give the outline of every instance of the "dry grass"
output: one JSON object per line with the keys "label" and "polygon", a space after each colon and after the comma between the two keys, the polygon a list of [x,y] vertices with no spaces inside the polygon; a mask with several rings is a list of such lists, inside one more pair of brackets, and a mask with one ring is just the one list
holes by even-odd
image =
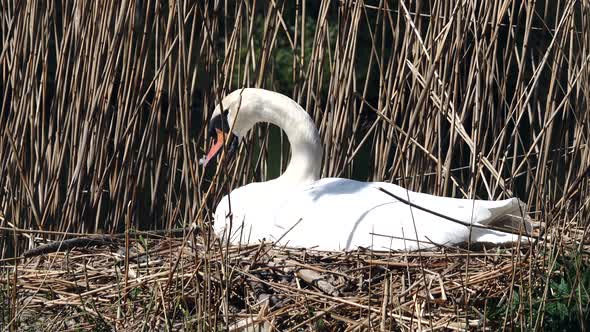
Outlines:
{"label": "dry grass", "polygon": [[[227,327],[252,315],[278,327],[326,328],[345,329],[427,329],[441,326],[461,328],[467,323],[541,328],[556,292],[553,282],[565,279],[570,291],[559,300],[582,321],[588,316],[588,249],[583,245],[590,226],[590,111],[590,33],[587,1],[334,1],[330,2],[282,1],[205,1],[165,3],[139,0],[129,1],[0,1],[0,302],[0,327],[15,330],[40,311],[69,326],[134,329],[159,327],[173,329],[178,324],[200,330]],[[261,126],[242,144],[239,156],[216,177],[196,165],[205,148],[204,128],[213,107],[224,94],[242,86],[268,88],[293,96],[311,115],[319,126],[324,145],[323,175],[396,182],[410,189],[447,196],[494,199],[517,196],[527,202],[532,215],[545,226],[542,242],[487,257],[471,247],[457,256],[438,253],[414,255],[384,254],[305,253],[278,249],[253,257],[256,248],[219,248],[206,236],[211,208],[230,188],[276,175],[288,162],[288,149],[267,126]],[[126,232],[113,246],[21,259],[24,251],[48,239],[60,241],[73,235]],[[340,294],[328,296],[314,285],[296,284],[298,270],[269,264],[269,257],[287,257],[311,270],[320,268]],[[129,230],[187,228],[194,223],[204,230],[200,235],[144,240]],[[267,307],[257,299],[257,283],[272,297]],[[501,312],[497,317],[486,303],[486,297]],[[435,291],[436,286],[448,292],[446,301]],[[336,272],[350,274],[340,281]],[[153,249],[153,258],[140,252]],[[397,262],[417,264],[401,268]],[[144,256],[153,262],[141,265]]]}
{"label": "dry grass", "polygon": [[[331,330],[353,330],[360,327],[387,330],[403,328],[421,329],[463,328],[497,328],[514,322],[490,321],[485,319],[491,309],[485,304],[490,299],[502,302],[508,301],[512,287],[521,287],[530,282],[531,270],[535,276],[543,267],[530,264],[524,257],[526,249],[498,249],[491,252],[474,253],[459,249],[451,249],[415,254],[364,252],[319,252],[277,248],[266,245],[232,247],[225,251],[213,251],[193,242],[185,246],[180,238],[151,239],[143,238],[131,244],[127,270],[124,246],[57,253],[29,260],[18,267],[20,304],[18,316],[24,326],[47,329],[51,328],[68,329],[94,327],[129,330],[194,328],[197,322],[203,330],[219,329],[240,330],[248,326],[283,331],[306,327]],[[180,250],[182,259],[172,273]]]}

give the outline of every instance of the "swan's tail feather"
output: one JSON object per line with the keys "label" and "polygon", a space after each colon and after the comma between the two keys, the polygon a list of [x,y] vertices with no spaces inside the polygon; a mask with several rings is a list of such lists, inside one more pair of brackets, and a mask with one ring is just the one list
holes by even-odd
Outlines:
{"label": "swan's tail feather", "polygon": [[490,208],[492,216],[486,224],[490,226],[498,227],[513,231],[517,233],[522,230],[524,235],[531,234],[533,229],[532,220],[527,213],[527,208],[525,203],[516,198],[511,198],[508,203],[502,206]]}

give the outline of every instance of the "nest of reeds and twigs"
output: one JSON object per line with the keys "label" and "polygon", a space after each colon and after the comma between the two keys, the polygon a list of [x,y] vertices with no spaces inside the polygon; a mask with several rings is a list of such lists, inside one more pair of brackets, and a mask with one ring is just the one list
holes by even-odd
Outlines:
{"label": "nest of reeds and twigs", "polygon": [[[590,14],[587,1],[265,1],[253,0],[231,1],[32,1],[0,0],[0,317],[0,330],[109,330],[192,329],[201,331],[267,328],[276,330],[435,329],[493,329],[497,327],[537,330],[552,322],[561,330],[580,329],[590,320],[590,277],[588,239],[590,231],[590,83]],[[257,126],[222,176],[214,176],[196,165],[207,149],[207,127],[212,111],[227,93],[243,87],[261,87],[291,96],[310,114],[319,129],[324,150],[322,176],[397,183],[410,190],[448,197],[495,199],[518,197],[526,202],[532,218],[546,224],[542,243],[511,248],[471,246],[410,254],[357,252],[331,253],[263,247],[222,247],[168,234],[87,235],[135,229],[171,229],[203,218],[205,223],[222,196],[243,184],[268,180],[284,171],[291,152],[284,138],[270,126]],[[37,248],[41,241],[35,236],[63,240]]]}
{"label": "nest of reeds and twigs", "polygon": [[31,255],[11,274],[17,284],[18,296],[14,304],[22,327],[65,330],[80,329],[131,330],[178,329],[246,331],[281,331],[374,329],[379,330],[420,329],[490,329],[512,324],[510,320],[503,319],[491,320],[491,309],[510,301],[514,287],[532,282],[540,267],[530,262],[531,247],[522,243],[514,247],[476,247],[440,248],[436,251],[406,253],[365,251],[339,252],[325,252],[277,247],[270,244],[220,247],[216,245],[205,245],[198,237],[161,237],[137,236],[132,239],[114,238],[65,251]]}

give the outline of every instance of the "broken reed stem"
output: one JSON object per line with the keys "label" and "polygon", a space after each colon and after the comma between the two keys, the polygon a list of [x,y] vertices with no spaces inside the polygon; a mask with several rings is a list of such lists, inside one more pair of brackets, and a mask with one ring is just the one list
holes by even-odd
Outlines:
{"label": "broken reed stem", "polygon": [[[401,183],[410,190],[452,197],[492,199],[520,197],[543,227],[541,236],[517,258],[547,275],[510,276],[531,299],[537,278],[550,281],[553,262],[565,252],[555,249],[576,247],[579,253],[587,252],[583,238],[587,233],[590,157],[588,100],[590,96],[588,14],[582,2],[571,0],[549,3],[492,1],[482,2],[414,1],[366,3],[359,1],[238,1],[180,1],[170,6],[154,1],[38,2],[0,0],[0,262],[15,262],[13,272],[0,275],[0,301],[5,292],[18,313],[41,302],[24,305],[18,277],[30,260],[14,260],[45,238],[61,240],[45,248],[77,250],[71,237],[86,237],[81,245],[96,244],[93,236],[126,234],[127,251],[138,236],[157,246],[162,240],[139,231],[153,228],[186,236],[177,252],[161,258],[175,263],[162,274],[149,270],[168,282],[148,290],[145,327],[174,319],[167,310],[180,295],[179,285],[197,295],[181,297],[202,326],[217,327],[227,319],[208,294],[223,294],[226,308],[243,284],[233,271],[233,248],[219,248],[208,234],[212,210],[223,195],[239,185],[272,178],[285,169],[289,156],[288,144],[268,126],[259,126],[245,141],[236,157],[215,174],[196,165],[207,147],[206,128],[212,110],[226,93],[242,87],[262,87],[292,96],[308,111],[320,129],[324,152],[322,175]],[[401,254],[366,259],[367,266],[394,269],[404,262],[407,271],[422,270],[404,284],[392,275],[391,294],[418,282],[426,288],[430,261],[442,257],[462,261],[463,253],[421,253],[401,255],[406,261],[391,261]],[[413,324],[382,313],[383,303],[395,303],[379,296],[379,303],[361,304],[372,311],[371,317],[352,317],[336,306],[332,319],[351,328]],[[93,299],[93,305],[74,303],[82,312],[110,326],[121,317],[99,310],[103,300]],[[463,266],[469,284],[477,277],[478,260],[507,258],[502,254],[470,252],[469,266]],[[307,318],[294,308],[292,315],[299,319],[290,326],[327,319],[328,313]],[[125,281],[133,288],[135,264],[126,253]],[[505,312],[505,324],[525,320],[525,309]],[[62,254],[53,252],[47,272],[69,262],[53,259]],[[445,326],[443,321],[420,319],[421,327]],[[196,256],[195,241],[204,240],[206,249]],[[543,326],[543,306],[531,326]],[[404,309],[429,311],[418,302]],[[329,307],[312,304],[318,313],[329,311]],[[88,280],[103,277],[88,269]],[[194,224],[198,225],[198,237],[187,230]],[[179,277],[199,270],[199,274],[186,280]],[[398,306],[393,312],[399,316],[408,314]],[[514,288],[510,288],[505,301],[512,301]],[[106,254],[107,247],[87,249]],[[273,322],[261,309],[261,320]],[[35,285],[45,292],[46,280]],[[188,265],[186,253],[199,268]],[[461,329],[470,322],[455,320]],[[370,291],[383,296],[383,287]],[[311,271],[330,269],[313,265]],[[461,296],[471,296],[466,285]],[[453,310],[468,310],[459,304]]]}

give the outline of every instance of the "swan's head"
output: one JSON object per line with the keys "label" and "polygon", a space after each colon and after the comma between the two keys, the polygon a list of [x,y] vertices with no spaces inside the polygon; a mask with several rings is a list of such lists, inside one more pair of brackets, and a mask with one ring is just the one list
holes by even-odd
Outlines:
{"label": "swan's head", "polygon": [[228,109],[221,110],[220,106],[218,104],[208,125],[208,137],[213,143],[206,156],[199,161],[204,167],[212,160],[215,160],[219,154],[223,151],[224,144],[226,144],[226,150],[229,155],[232,155],[237,150],[239,142],[239,137],[231,131],[230,119],[231,119]]}
{"label": "swan's head", "polygon": [[[205,157],[200,160],[200,163],[206,166],[210,161],[215,159],[223,150],[223,146],[225,141],[227,154],[231,155],[237,151],[238,145],[241,138],[251,129],[255,122],[256,117],[246,114],[251,112],[257,99],[256,97],[244,92],[248,90],[236,90],[225,97],[216,107],[209,122],[208,131],[208,136],[213,142],[212,146]],[[236,122],[238,114],[240,114],[239,121]]]}

